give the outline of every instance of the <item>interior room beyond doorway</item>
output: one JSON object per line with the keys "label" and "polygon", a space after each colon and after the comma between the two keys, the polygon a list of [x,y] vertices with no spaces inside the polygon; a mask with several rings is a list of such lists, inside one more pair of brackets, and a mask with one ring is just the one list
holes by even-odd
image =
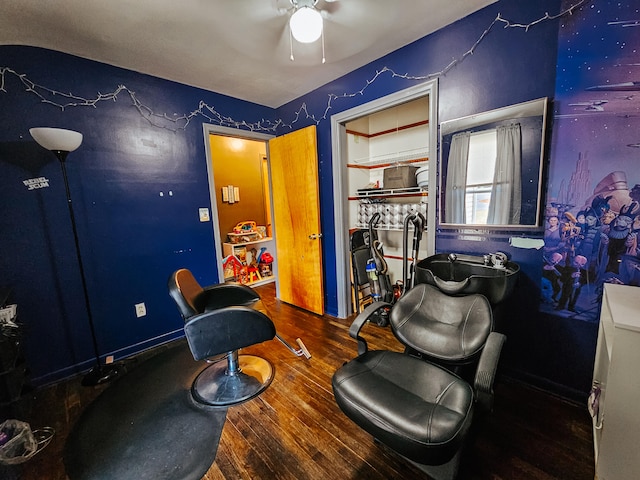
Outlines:
{"label": "interior room beyond doorway", "polygon": [[213,176],[212,195],[215,199],[214,208],[216,209],[217,227],[222,255],[219,271],[224,281],[252,285],[267,283],[275,280],[273,264],[275,256],[275,245],[273,241],[268,170],[265,141],[233,137],[225,135],[209,134],[209,143]]}

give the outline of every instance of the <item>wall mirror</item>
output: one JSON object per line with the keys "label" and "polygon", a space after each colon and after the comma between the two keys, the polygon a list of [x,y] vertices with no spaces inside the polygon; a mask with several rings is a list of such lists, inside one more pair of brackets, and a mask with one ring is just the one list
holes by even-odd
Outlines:
{"label": "wall mirror", "polygon": [[534,228],[539,226],[541,213],[542,171],[545,148],[545,138],[547,115],[547,97],[440,123],[440,226],[453,228],[468,227],[497,228]]}

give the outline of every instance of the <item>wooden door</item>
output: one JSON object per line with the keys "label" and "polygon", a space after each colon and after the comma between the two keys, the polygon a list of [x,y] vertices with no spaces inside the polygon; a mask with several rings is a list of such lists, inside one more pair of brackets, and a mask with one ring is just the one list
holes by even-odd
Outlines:
{"label": "wooden door", "polygon": [[315,125],[269,140],[269,154],[271,171],[273,204],[279,289],[279,298],[283,301],[318,314],[324,314],[324,301],[320,220],[317,148]]}

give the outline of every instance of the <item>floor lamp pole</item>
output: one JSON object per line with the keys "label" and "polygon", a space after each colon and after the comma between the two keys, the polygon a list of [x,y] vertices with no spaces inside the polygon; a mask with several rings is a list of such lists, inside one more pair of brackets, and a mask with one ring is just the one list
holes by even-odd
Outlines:
{"label": "floor lamp pole", "polygon": [[38,144],[53,153],[60,162],[62,171],[67,201],[73,233],[75,248],[81,279],[86,309],[95,356],[96,364],[85,376],[82,381],[82,385],[91,386],[107,382],[113,379],[120,373],[117,365],[113,364],[103,365],[101,363],[88,292],[83,262],[79,242],[77,229],[66,168],[66,159],[69,153],[77,149],[82,143],[83,135],[75,131],[57,128],[45,127],[29,128],[29,133]]}
{"label": "floor lamp pole", "polygon": [[81,252],[80,248],[78,235],[66,168],[66,158],[69,152],[61,151],[53,151],[60,162],[65,188],[67,201],[72,227],[75,246],[87,314],[96,361],[96,365],[86,374],[82,381],[82,385],[87,386],[91,386],[107,382],[111,380],[119,374],[117,366],[113,364],[107,365],[102,365],[100,361],[99,351],[92,314]]}

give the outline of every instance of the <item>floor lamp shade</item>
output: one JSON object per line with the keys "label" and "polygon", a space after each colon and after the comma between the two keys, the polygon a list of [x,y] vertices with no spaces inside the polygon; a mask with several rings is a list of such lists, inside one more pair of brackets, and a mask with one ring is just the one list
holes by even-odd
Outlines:
{"label": "floor lamp shade", "polygon": [[46,149],[55,152],[71,152],[77,149],[81,144],[84,136],[80,133],[75,131],[57,128],[45,127],[36,127],[29,130],[31,135],[37,143]]}

